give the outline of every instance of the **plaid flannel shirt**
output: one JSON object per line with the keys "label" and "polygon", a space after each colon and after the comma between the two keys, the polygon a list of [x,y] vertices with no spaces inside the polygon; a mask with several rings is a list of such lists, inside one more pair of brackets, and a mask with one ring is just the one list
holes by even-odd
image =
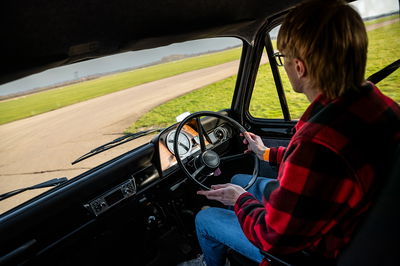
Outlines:
{"label": "plaid flannel shirt", "polygon": [[278,178],[267,185],[262,204],[248,192],[241,195],[235,204],[234,209],[243,230],[248,239],[259,248],[270,253],[281,254],[293,253],[302,250],[316,252],[327,258],[336,258],[342,247],[350,240],[352,233],[375,198],[391,153],[400,139],[400,109],[397,103],[385,96],[372,84],[368,82],[359,93],[351,93],[333,100],[329,100],[320,95],[312,102],[296,125],[296,131],[287,148],[279,147],[270,149],[270,164],[279,165]]}

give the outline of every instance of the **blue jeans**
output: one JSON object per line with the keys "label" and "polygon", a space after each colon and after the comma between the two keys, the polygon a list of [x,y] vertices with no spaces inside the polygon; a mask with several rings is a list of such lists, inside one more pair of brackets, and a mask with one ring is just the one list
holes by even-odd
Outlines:
{"label": "blue jeans", "polygon": [[[197,214],[195,222],[198,240],[204,256],[207,266],[225,265],[227,247],[231,248],[252,260],[260,263],[263,258],[258,248],[251,243],[244,234],[237,219],[237,217],[233,210],[213,207],[202,210]],[[251,193],[261,202],[264,189],[267,183],[273,179],[258,177],[255,183],[247,191]],[[231,183],[237,184],[243,186],[247,184],[251,177],[250,175],[237,174],[233,177]]]}

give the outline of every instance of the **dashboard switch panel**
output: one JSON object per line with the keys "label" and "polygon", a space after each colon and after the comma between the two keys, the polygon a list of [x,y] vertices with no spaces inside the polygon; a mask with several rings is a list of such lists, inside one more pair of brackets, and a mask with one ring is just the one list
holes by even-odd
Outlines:
{"label": "dashboard switch panel", "polygon": [[87,208],[91,211],[97,216],[111,208],[123,200],[132,196],[136,194],[136,187],[135,178],[131,178],[103,194],[90,201],[90,202],[84,205]]}

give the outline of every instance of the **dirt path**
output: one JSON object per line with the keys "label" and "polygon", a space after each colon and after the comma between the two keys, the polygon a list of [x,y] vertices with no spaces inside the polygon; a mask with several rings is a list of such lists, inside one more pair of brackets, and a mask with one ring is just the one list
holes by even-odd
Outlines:
{"label": "dirt path", "polygon": [[389,21],[384,21],[382,22],[369,25],[366,26],[367,31],[373,30],[384,26],[392,24],[396,22],[399,22],[400,20],[400,18],[394,18],[396,19],[387,20]]}
{"label": "dirt path", "polygon": [[[69,163],[88,151],[117,137],[125,129],[150,109],[173,98],[228,77],[237,73],[238,61],[220,65],[179,75],[161,80],[148,83],[46,113],[0,126],[0,135],[2,139],[0,143],[0,193],[35,184],[56,177],[66,177],[71,178],[135,146],[148,140],[149,138],[136,141],[91,158],[73,166]],[[43,192],[43,190],[25,192],[12,198],[0,202],[0,213],[27,200],[33,196]],[[398,21],[398,19],[368,26],[368,31]]]}

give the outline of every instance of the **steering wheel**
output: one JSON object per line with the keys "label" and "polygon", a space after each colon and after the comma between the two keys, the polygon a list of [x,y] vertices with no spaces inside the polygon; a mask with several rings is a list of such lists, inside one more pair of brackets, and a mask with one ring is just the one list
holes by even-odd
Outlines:
{"label": "steering wheel", "polygon": [[[245,128],[237,122],[231,118],[216,112],[206,111],[200,111],[192,114],[183,119],[178,126],[175,133],[173,148],[176,159],[179,166],[187,176],[205,190],[211,190],[211,188],[203,184],[208,176],[212,175],[219,168],[220,164],[229,161],[240,158],[243,158],[243,153],[239,154],[222,157],[210,147],[206,147],[205,136],[205,132],[201,123],[200,117],[205,116],[216,117],[228,122],[242,133],[246,132]],[[195,161],[194,166],[195,170],[192,172],[189,171],[187,165],[182,160],[179,155],[179,151],[178,147],[179,143],[179,136],[183,127],[191,120],[195,119],[197,127],[200,147],[200,154],[193,159]],[[252,177],[248,183],[244,188],[246,190],[254,184],[258,175],[259,163],[258,157],[253,152],[254,161],[254,165]],[[197,178],[201,176],[205,177],[201,181]]]}

